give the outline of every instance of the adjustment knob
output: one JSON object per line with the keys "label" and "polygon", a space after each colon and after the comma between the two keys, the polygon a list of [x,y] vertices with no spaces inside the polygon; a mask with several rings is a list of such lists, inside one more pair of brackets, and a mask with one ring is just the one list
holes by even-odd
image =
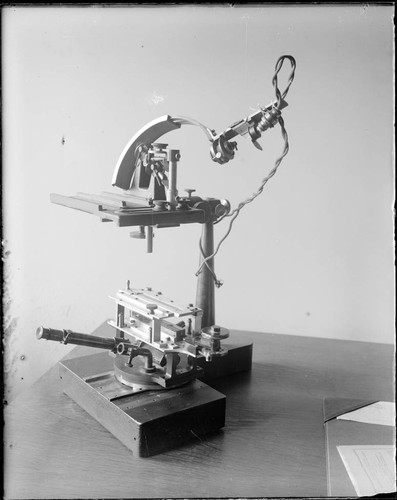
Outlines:
{"label": "adjustment knob", "polygon": [[153,202],[154,204],[154,206],[153,210],[159,211],[163,210],[167,210],[167,208],[168,202],[164,200],[154,200]]}
{"label": "adjustment knob", "polygon": [[146,306],[147,309],[149,310],[150,314],[154,314],[155,309],[159,308],[158,307],[157,305],[152,303],[148,303]]}
{"label": "adjustment knob", "polygon": [[221,200],[219,204],[215,207],[215,215],[218,219],[219,218],[229,213],[231,208],[230,203],[228,200]]}
{"label": "adjustment knob", "polygon": [[144,226],[140,226],[140,230],[138,231],[136,231],[130,232],[130,237],[138,239],[146,239],[145,230]]}
{"label": "adjustment knob", "polygon": [[191,198],[192,194],[192,193],[196,191],[195,189],[186,188],[185,191],[188,195],[188,198]]}
{"label": "adjustment knob", "polygon": [[229,337],[229,330],[223,327],[216,325],[206,327],[202,328],[201,333],[204,338],[220,340],[224,339]]}

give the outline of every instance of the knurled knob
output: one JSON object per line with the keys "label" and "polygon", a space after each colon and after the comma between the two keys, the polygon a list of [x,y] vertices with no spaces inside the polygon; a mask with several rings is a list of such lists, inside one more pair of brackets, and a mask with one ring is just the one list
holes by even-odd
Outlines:
{"label": "knurled knob", "polygon": [[229,337],[229,330],[223,327],[221,327],[217,325],[213,325],[211,326],[202,328],[201,333],[204,338],[212,339],[217,340],[221,340]]}
{"label": "knurled knob", "polygon": [[163,210],[167,210],[167,208],[168,202],[164,200],[154,200],[153,203],[154,203],[154,207],[153,209],[157,211]]}
{"label": "knurled knob", "polygon": [[148,303],[147,305],[146,303],[146,308],[149,310],[150,314],[153,314],[156,308],[157,310],[158,306],[157,305],[152,303]]}

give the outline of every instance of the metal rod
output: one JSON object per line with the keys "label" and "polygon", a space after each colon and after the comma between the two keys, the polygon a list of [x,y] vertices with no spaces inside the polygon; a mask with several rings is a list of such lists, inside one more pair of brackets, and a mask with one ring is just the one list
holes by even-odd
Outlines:
{"label": "metal rod", "polygon": [[177,190],[176,185],[177,187],[177,163],[173,161],[169,162],[169,187],[167,190],[167,200],[171,209],[175,208],[177,203],[176,202]]}
{"label": "metal rod", "polygon": [[[204,265],[198,277],[196,296],[196,306],[203,310],[202,323],[202,327],[211,326],[215,324],[215,286],[213,277],[206,265]],[[214,240],[213,221],[211,220],[203,224],[201,241],[203,250],[205,256],[211,255],[214,251]],[[212,257],[207,263],[214,270],[214,260]],[[200,254],[200,265],[204,257]]]}
{"label": "metal rod", "polygon": [[147,226],[147,232],[146,236],[147,242],[147,253],[152,253],[153,251],[153,226]]}
{"label": "metal rod", "polygon": [[177,204],[176,198],[178,194],[177,187],[177,163],[180,158],[180,151],[175,149],[168,149],[168,180],[169,184],[166,193],[168,203],[171,210],[175,209]]}

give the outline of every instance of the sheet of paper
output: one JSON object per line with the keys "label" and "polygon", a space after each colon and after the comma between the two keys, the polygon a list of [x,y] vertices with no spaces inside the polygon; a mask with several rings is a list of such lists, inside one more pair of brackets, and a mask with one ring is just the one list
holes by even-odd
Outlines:
{"label": "sheet of paper", "polygon": [[351,420],[359,422],[382,425],[395,426],[395,403],[381,401],[344,414],[337,417],[337,419],[347,420]]}
{"label": "sheet of paper", "polygon": [[371,446],[360,445],[355,446],[338,446],[337,448],[358,496],[372,496],[381,493],[388,493],[396,491],[396,475],[395,448],[392,446]]}

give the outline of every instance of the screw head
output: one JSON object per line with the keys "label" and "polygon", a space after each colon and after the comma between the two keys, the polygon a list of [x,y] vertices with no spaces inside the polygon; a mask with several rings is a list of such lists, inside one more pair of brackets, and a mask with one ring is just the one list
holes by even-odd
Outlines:
{"label": "screw head", "polygon": [[156,304],[148,303],[146,306],[147,309],[149,310],[150,314],[153,314],[156,308],[157,310],[158,306]]}

